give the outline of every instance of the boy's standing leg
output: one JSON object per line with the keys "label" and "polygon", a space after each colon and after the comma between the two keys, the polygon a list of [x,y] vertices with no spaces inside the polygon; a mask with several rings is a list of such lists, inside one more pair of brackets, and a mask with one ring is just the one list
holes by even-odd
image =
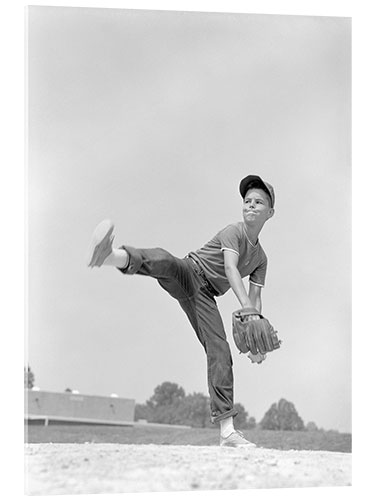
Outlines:
{"label": "boy's standing leg", "polygon": [[247,441],[241,433],[234,428],[233,419],[238,413],[234,408],[233,401],[233,385],[234,387],[231,353],[221,316],[217,306],[215,298],[210,289],[203,285],[193,302],[180,303],[187,315],[199,339],[205,350],[207,359],[208,387],[210,396],[211,416],[212,422],[220,425],[220,445],[229,447],[248,446],[256,447],[253,443]]}
{"label": "boy's standing leg", "polygon": [[157,279],[160,285],[173,297],[177,299],[187,316],[205,350],[207,358],[208,384],[211,403],[212,421],[220,424],[220,446],[255,446],[244,438],[240,432],[234,430],[233,418],[237,413],[233,407],[233,382],[232,359],[222,320],[212,293],[204,284],[201,277],[196,273],[195,265],[190,258],[178,259],[165,250],[157,248],[145,250],[123,247],[117,249],[112,247],[114,237],[113,233],[114,225],[108,219],[99,224],[94,231],[87,261],[89,267],[99,267],[104,264],[115,267],[125,274],[138,274],[151,276]]}

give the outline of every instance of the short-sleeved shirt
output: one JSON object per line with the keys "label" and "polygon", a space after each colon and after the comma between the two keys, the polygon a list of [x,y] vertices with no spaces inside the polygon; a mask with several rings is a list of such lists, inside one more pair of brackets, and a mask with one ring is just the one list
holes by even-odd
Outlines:
{"label": "short-sleeved shirt", "polygon": [[243,221],[229,225],[220,231],[209,241],[201,248],[189,254],[196,260],[198,260],[207,278],[219,295],[222,295],[231,287],[225,273],[224,262],[224,250],[235,252],[239,257],[239,259],[237,267],[242,278],[249,276],[249,281],[254,284],[261,287],[264,287],[267,268],[267,257],[258,240],[255,246],[251,244],[246,235]]}

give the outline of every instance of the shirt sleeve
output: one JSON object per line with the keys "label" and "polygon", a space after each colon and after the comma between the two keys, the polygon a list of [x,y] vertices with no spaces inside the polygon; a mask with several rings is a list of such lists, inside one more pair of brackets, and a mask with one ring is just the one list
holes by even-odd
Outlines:
{"label": "shirt sleeve", "polygon": [[235,252],[239,255],[240,245],[240,233],[235,225],[230,225],[219,232],[218,236],[220,243],[221,247],[221,251],[227,250]]}
{"label": "shirt sleeve", "polygon": [[263,259],[259,266],[253,271],[249,277],[249,281],[255,285],[262,287],[264,287],[265,283],[265,279],[267,270],[267,258],[266,258],[264,259]]}

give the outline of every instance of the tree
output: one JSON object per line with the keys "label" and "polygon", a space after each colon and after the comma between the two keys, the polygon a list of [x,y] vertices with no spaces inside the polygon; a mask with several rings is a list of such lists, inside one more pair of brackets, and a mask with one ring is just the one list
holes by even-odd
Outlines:
{"label": "tree", "polygon": [[148,422],[175,424],[179,423],[178,408],[181,403],[185,398],[185,392],[183,388],[172,382],[163,382],[154,389],[154,393],[149,400],[146,401],[146,404],[137,404],[135,408],[135,420],[144,419],[150,421]]}
{"label": "tree", "polygon": [[277,404],[273,403],[269,409],[265,414],[263,418],[260,422],[260,426],[262,429],[271,430],[279,430],[280,428],[279,422],[278,419],[278,413]]}
{"label": "tree", "polygon": [[240,428],[246,428],[247,426],[248,417],[248,413],[245,409],[244,406],[240,403],[235,403],[234,406],[234,411],[235,409],[238,413],[235,419],[236,426]]}
{"label": "tree", "polygon": [[293,404],[294,403],[289,402],[284,399],[279,400],[278,408],[279,414],[280,428],[283,430],[290,430],[295,431],[304,430],[304,425],[303,421],[299,416]]}
{"label": "tree", "polygon": [[[186,425],[193,427],[209,427],[213,425],[211,421],[210,402],[209,398],[203,394],[195,392],[191,394],[186,395],[184,389],[175,383],[169,382],[164,382],[155,388],[154,393],[148,401],[144,404],[136,404],[135,409],[135,420],[145,419],[150,422],[159,423]],[[240,403],[236,403],[234,407],[238,412],[236,419],[236,424],[241,427],[249,429],[255,427],[256,423],[254,417],[248,418],[248,414],[245,409]]]}
{"label": "tree", "polygon": [[157,408],[170,405],[180,400],[185,397],[185,392],[183,388],[178,386],[176,383],[169,382],[165,382],[155,388],[153,396],[145,403],[152,408]]}
{"label": "tree", "polygon": [[256,421],[254,417],[249,417],[247,412],[244,407],[241,403],[235,403],[233,408],[239,412],[235,418],[235,423],[237,427],[244,429],[252,429],[256,427]]}
{"label": "tree", "polygon": [[249,417],[247,424],[247,429],[253,429],[255,428],[257,424],[256,423],[256,419],[253,417]]}
{"label": "tree", "polygon": [[135,407],[134,419],[137,421],[138,420],[144,420],[151,421],[152,415],[151,417],[150,407],[145,404],[136,404]]}
{"label": "tree", "polygon": [[29,365],[27,368],[27,370],[25,366],[24,369],[24,388],[31,389],[34,387],[35,377]]}
{"label": "tree", "polygon": [[299,416],[293,404],[284,399],[280,399],[277,405],[275,402],[266,413],[260,423],[261,429],[274,430],[304,430],[304,425],[303,421]]}
{"label": "tree", "polygon": [[137,404],[135,408],[135,420],[145,419],[149,422],[188,425],[195,427],[207,427],[211,425],[210,417],[209,398],[201,393],[196,393],[185,395],[184,389],[175,383],[169,382],[164,382],[156,387],[152,396],[145,404]]}
{"label": "tree", "polygon": [[150,422],[174,424],[177,425],[188,425],[194,427],[206,427],[210,426],[210,417],[209,398],[200,393],[195,393],[182,397],[175,397],[166,401],[166,404],[150,404],[150,400],[144,405],[137,405],[136,414],[137,419],[145,418]]}
{"label": "tree", "polygon": [[71,393],[72,393],[72,390],[70,388],[66,388],[64,392]]}
{"label": "tree", "polygon": [[178,423],[195,427],[209,427],[211,424],[209,398],[203,394],[197,392],[188,395],[176,405],[176,414],[178,421]]}
{"label": "tree", "polygon": [[309,431],[318,431],[318,429],[317,425],[313,422],[308,422],[306,425],[306,430]]}

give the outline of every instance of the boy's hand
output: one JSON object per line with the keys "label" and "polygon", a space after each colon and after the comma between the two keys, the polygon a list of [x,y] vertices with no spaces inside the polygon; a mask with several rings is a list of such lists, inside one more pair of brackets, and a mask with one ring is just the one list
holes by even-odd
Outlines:
{"label": "boy's hand", "polygon": [[266,354],[276,349],[280,348],[281,342],[272,326],[267,319],[262,316],[255,308],[248,307],[235,311],[232,315],[232,331],[234,342],[241,353],[246,353],[250,360],[254,363],[262,363],[266,358]]}
{"label": "boy's hand", "polygon": [[[252,354],[252,353],[250,350],[247,355],[247,356],[251,361],[253,363],[261,364],[266,358],[266,354],[262,354],[260,353],[256,354]],[[260,318],[260,316],[256,314],[252,314],[250,318],[252,321],[255,320],[259,320]]]}
{"label": "boy's hand", "polygon": [[247,357],[252,361],[250,362],[259,364],[263,362],[266,358],[266,357],[265,353],[264,355],[260,353],[256,354],[255,355],[251,353],[251,351],[248,352]]}

